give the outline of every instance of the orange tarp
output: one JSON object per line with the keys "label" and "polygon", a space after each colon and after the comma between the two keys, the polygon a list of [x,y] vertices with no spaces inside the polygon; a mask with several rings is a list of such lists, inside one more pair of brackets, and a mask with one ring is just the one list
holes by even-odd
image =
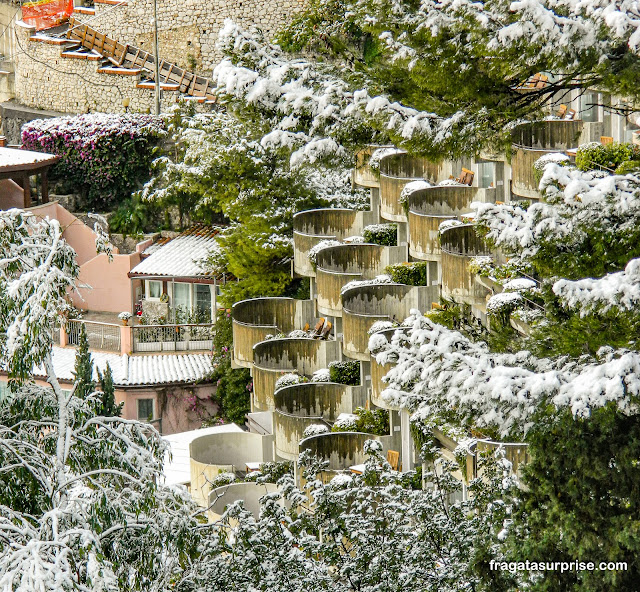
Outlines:
{"label": "orange tarp", "polygon": [[35,27],[37,31],[50,28],[60,24],[68,20],[73,11],[73,0],[40,0],[36,2],[28,2],[22,5],[22,20],[26,23]]}

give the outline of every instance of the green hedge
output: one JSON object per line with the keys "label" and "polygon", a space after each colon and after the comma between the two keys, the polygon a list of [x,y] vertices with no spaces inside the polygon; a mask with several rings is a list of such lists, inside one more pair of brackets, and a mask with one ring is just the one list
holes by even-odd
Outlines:
{"label": "green hedge", "polygon": [[393,223],[389,223],[387,224],[377,224],[366,226],[363,230],[363,237],[367,243],[371,243],[386,246],[397,246],[397,224]]}
{"label": "green hedge", "polygon": [[615,170],[615,174],[620,175],[625,175],[631,173],[637,173],[640,169],[640,160],[630,160],[623,163]]}
{"label": "green hedge", "polygon": [[367,410],[361,407],[357,407],[354,412],[357,417],[355,421],[355,426],[349,425],[342,427],[339,425],[333,425],[332,432],[350,431],[354,430],[360,432],[377,435],[389,435],[390,430],[389,421],[389,413],[386,409]]}
{"label": "green hedge", "polygon": [[576,156],[576,166],[583,171],[596,170],[602,168],[610,170],[616,170],[623,162],[634,160],[640,160],[640,146],[629,143],[615,143],[602,145],[598,143],[591,143],[579,147]]}
{"label": "green hedge", "polygon": [[360,384],[360,363],[357,361],[334,361],[329,364],[330,377],[330,381],[347,385],[355,386]]}
{"label": "green hedge", "polygon": [[414,286],[422,286],[427,284],[427,262],[415,262],[413,263],[404,263],[387,266],[384,271],[394,282]]}

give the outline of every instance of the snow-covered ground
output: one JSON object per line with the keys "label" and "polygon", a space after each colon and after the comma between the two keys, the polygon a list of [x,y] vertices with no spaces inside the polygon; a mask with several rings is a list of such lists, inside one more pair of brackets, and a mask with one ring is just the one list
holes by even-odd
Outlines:
{"label": "snow-covered ground", "polygon": [[166,454],[164,467],[165,485],[172,485],[185,484],[191,482],[190,469],[189,446],[192,441],[197,438],[205,435],[228,432],[239,432],[243,431],[237,424],[226,424],[223,425],[195,430],[164,436],[170,447]]}

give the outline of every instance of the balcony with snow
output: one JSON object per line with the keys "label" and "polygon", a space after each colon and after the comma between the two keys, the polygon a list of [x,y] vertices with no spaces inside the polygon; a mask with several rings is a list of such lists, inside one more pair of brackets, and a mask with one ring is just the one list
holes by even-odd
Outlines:
{"label": "balcony with snow", "polygon": [[273,461],[273,436],[241,431],[230,431],[204,435],[193,440],[189,445],[191,484],[191,493],[195,501],[203,507],[207,507],[211,488],[211,482],[222,473],[246,472],[247,463],[253,463]]}
{"label": "balcony with snow", "polygon": [[316,259],[317,306],[319,314],[340,317],[342,313],[342,304],[341,293],[342,289],[348,282],[358,280],[370,280],[383,273],[385,268],[389,265],[406,261],[406,247],[400,246],[390,247],[364,243],[357,244],[347,244],[328,247],[318,252]]}
{"label": "balcony with snow", "polygon": [[339,359],[339,342],[332,340],[326,341],[308,338],[287,338],[283,339],[272,339],[258,343],[254,347],[253,369],[252,373],[254,382],[251,408],[251,412],[273,411],[275,407],[274,398],[276,383],[283,375],[292,373],[309,378],[315,371],[327,368],[330,362]]}
{"label": "balcony with snow", "polygon": [[329,431],[341,413],[350,413],[357,407],[365,406],[366,392],[362,386],[351,386],[330,382],[307,382],[284,387],[277,390],[274,396],[275,407],[274,420],[275,452],[278,457],[287,460],[297,460],[299,452],[299,443],[305,436],[305,431],[312,426],[318,426],[317,430]]}
{"label": "balcony with snow", "polygon": [[524,124],[515,128],[512,132],[511,183],[511,191],[515,199],[540,199],[541,195],[538,188],[539,184],[534,169],[534,162],[544,155],[555,152],[564,152],[579,145],[584,123],[580,120],[569,120],[555,119]]}
{"label": "balcony with snow", "polygon": [[232,310],[233,342],[233,361],[236,366],[250,368],[253,363],[253,348],[255,344],[265,340],[268,335],[287,334],[297,329],[302,329],[307,325],[313,325],[315,321],[314,314],[314,303],[310,300],[297,300],[292,298],[278,297],[264,297],[245,300],[235,303]]}
{"label": "balcony with snow", "polygon": [[443,221],[457,219],[465,213],[469,212],[472,202],[477,201],[479,188],[460,185],[448,185],[419,189],[410,193],[407,198],[409,229],[409,254],[417,260],[441,262],[441,252],[439,232],[439,226]]}
{"label": "balcony with snow", "polygon": [[350,472],[352,467],[361,467],[367,459],[364,448],[365,441],[376,440],[381,443],[383,456],[394,446],[392,436],[382,436],[358,432],[328,432],[304,438],[299,444],[299,453],[308,450],[319,458],[323,459],[329,463],[321,477],[326,483],[341,472]]}
{"label": "balcony with snow", "polygon": [[375,323],[381,322],[389,325],[401,323],[410,313],[411,309],[427,310],[431,308],[431,303],[439,300],[439,286],[412,286],[394,283],[385,283],[359,286],[344,291],[342,295],[343,345],[343,353],[350,358],[368,363],[370,359],[368,344],[371,330]]}
{"label": "balcony with snow", "polygon": [[469,304],[472,308],[472,312],[484,314],[486,305],[486,297],[490,292],[486,287],[475,281],[475,274],[470,271],[470,262],[474,257],[492,255],[491,251],[481,238],[477,236],[473,225],[460,223],[442,230],[440,236],[442,256],[442,280],[441,293],[443,298],[451,299],[459,303]]}
{"label": "balcony with snow", "polygon": [[[379,162],[378,157],[383,150],[393,150],[392,146],[383,146],[371,145],[357,152],[355,156],[355,166],[353,172],[353,183],[361,187],[370,188],[379,188],[380,183],[378,169]],[[371,166],[371,159],[374,154],[376,155],[375,164]]]}
{"label": "balcony with snow", "polygon": [[423,158],[412,156],[406,153],[396,153],[383,157],[380,161],[380,209],[382,218],[389,221],[402,222],[407,222],[407,216],[401,200],[401,195],[404,188],[409,182],[425,182],[432,185],[456,176],[460,173],[462,166],[457,162],[447,160],[435,163]]}
{"label": "balcony with snow", "polygon": [[296,213],[293,219],[294,253],[294,269],[297,274],[307,277],[316,277],[316,272],[309,256],[311,249],[324,240],[342,241],[352,236],[361,236],[365,227],[378,221],[377,212],[369,211],[358,211],[347,209],[315,209]]}

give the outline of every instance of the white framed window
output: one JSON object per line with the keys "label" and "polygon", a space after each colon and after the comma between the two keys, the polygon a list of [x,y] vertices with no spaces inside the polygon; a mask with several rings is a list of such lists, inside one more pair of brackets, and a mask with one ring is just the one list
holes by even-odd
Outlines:
{"label": "white framed window", "polygon": [[137,401],[137,419],[141,421],[146,421],[150,420],[154,418],[154,398],[138,398]]}
{"label": "white framed window", "polygon": [[150,300],[159,300],[161,296],[162,292],[162,281],[148,280],[146,282],[146,298]]}
{"label": "white framed window", "polygon": [[187,283],[181,283],[177,282],[173,284],[173,305],[176,309],[181,308],[185,311],[191,310],[191,284]]}

